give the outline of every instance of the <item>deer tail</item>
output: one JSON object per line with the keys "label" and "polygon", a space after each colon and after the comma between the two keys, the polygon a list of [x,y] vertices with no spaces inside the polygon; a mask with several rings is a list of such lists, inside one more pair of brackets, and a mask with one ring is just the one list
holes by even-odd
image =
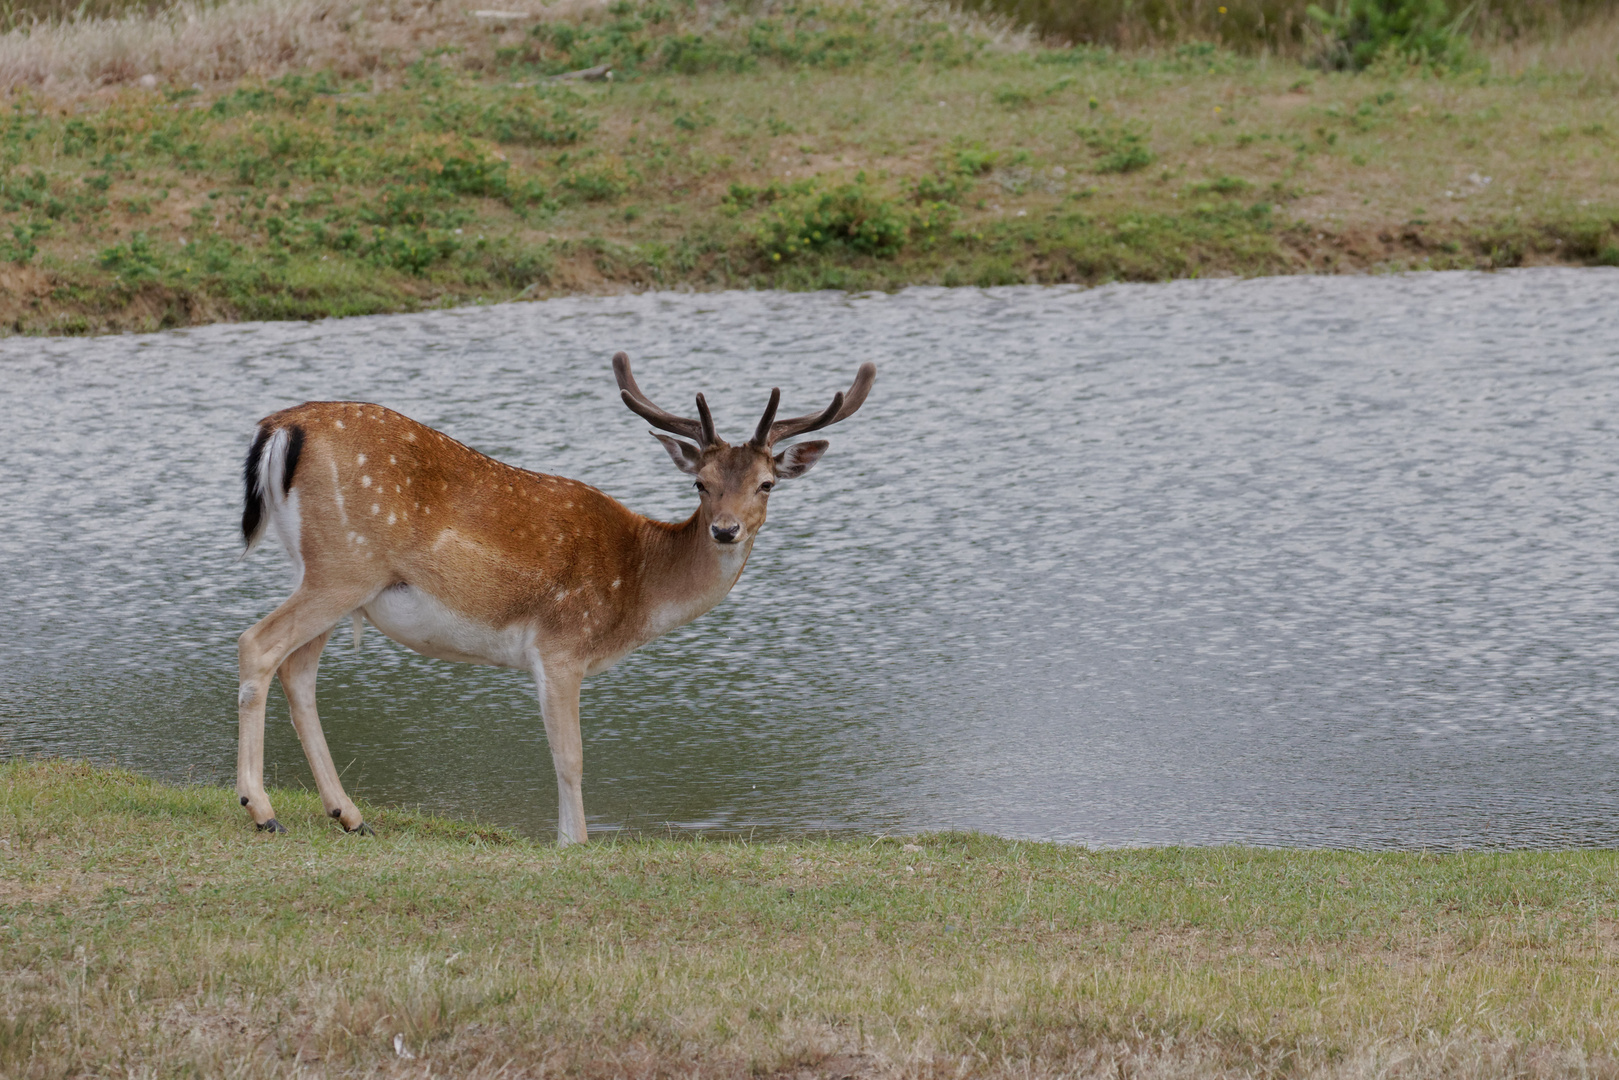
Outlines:
{"label": "deer tail", "polygon": [[242,559],[249,555],[262,537],[268,524],[272,506],[285,498],[292,488],[304,440],[304,431],[294,423],[279,427],[261,422],[250,446],[243,466],[244,506],[241,526],[244,545]]}

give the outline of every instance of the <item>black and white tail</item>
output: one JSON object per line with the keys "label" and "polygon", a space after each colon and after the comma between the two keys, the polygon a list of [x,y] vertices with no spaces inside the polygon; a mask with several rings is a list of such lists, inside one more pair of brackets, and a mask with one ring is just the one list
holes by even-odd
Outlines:
{"label": "black and white tail", "polygon": [[244,503],[242,530],[244,545],[243,559],[252,551],[263,535],[275,507],[283,502],[291,492],[304,440],[304,432],[296,424],[278,428],[262,425],[258,428],[245,460],[243,469]]}

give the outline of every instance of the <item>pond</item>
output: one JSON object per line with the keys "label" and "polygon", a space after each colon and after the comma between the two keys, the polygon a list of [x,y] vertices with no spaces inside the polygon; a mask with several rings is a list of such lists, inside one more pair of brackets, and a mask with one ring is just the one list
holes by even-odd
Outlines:
{"label": "pond", "polygon": [[[756,835],[961,829],[1092,844],[1229,843],[1378,849],[1619,844],[1619,271],[1551,269],[1478,274],[1203,281],[1098,288],[914,289],[893,296],[751,293],[584,298],[323,323],[226,325],[146,336],[0,341],[0,611],[0,753],[84,755],[170,778],[232,782],[235,750],[235,637],[288,594],[288,563],[272,540],[239,563],[240,462],[258,417],[306,398],[383,403],[510,463],[584,480],[650,516],[684,518],[696,496],[616,393],[609,357],[626,349],[647,392],[678,409],[702,389],[732,439],[751,430],[774,384],[792,413],[821,407],[865,359],[878,363],[878,387],[809,476],[783,486],[742,581],[723,605],[585,684],[585,803],[593,833],[697,830]],[[325,653],[318,693],[328,739],[352,794],[554,834],[557,795],[538,708],[526,675],[419,658],[370,630],[357,653],[344,630]],[[266,755],[272,782],[313,786],[278,690],[272,696]]]}

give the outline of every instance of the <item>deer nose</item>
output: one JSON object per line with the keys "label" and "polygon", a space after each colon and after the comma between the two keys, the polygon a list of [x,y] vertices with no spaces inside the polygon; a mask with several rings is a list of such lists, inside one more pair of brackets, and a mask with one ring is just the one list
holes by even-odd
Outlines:
{"label": "deer nose", "polygon": [[740,530],[740,524],[723,527],[714,523],[711,527],[711,533],[714,539],[721,543],[731,543],[735,541]]}

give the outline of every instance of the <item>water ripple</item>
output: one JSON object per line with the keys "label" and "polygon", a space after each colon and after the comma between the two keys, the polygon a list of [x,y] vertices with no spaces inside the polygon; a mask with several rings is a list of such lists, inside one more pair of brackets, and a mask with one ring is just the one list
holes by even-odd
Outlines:
{"label": "water ripple", "polygon": [[[228,779],[234,752],[234,638],[285,594],[285,559],[271,549],[235,564],[239,458],[255,418],[301,399],[378,400],[511,462],[580,478],[657,517],[689,512],[689,488],[618,400],[606,358],[626,348],[652,395],[677,405],[701,388],[733,436],[749,430],[773,384],[794,412],[817,407],[868,358],[880,366],[879,386],[812,476],[784,488],[746,576],[725,605],[593,681],[585,691],[586,799],[595,827],[800,830],[962,828],[1093,843],[1184,842],[1383,847],[1609,845],[1619,842],[1617,620],[1619,272],[1540,270],[1506,273],[1202,282],[1095,289],[910,290],[894,297],[752,293],[580,299],[327,323],[219,326],[143,337],[2,341],[0,598],[11,624],[0,640],[0,748],[114,758],[168,776]],[[549,832],[556,799],[532,691],[517,674],[436,664],[371,634],[363,654],[329,649],[319,690],[330,741],[355,791]],[[281,782],[309,782],[291,726],[273,723],[267,753]]]}

